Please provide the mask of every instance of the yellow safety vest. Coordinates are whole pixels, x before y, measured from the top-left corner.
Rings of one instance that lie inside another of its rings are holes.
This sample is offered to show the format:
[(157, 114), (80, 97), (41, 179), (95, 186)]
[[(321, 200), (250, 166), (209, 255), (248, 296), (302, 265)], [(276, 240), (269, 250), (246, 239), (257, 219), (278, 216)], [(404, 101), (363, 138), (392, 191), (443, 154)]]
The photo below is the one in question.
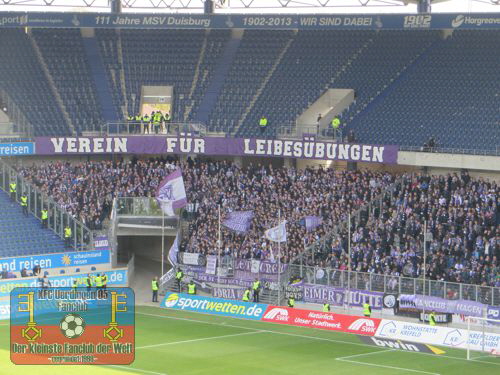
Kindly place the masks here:
[(195, 284), (188, 284), (188, 294), (195, 294), (195, 288), (196, 288)]
[(267, 118), (261, 118), (259, 124), (262, 128), (263, 127), (267, 126), (267, 122), (268, 122)]
[(366, 317), (367, 316), (371, 315), (370, 306), (368, 303), (364, 303), (363, 306), (363, 313)]
[(435, 326), (436, 325), (435, 314), (433, 313), (432, 312), (429, 316), (429, 323), (431, 326)]
[(178, 271), (176, 274), (176, 278), (179, 282), (183, 277), (183, 273), (182, 271)]
[(250, 292), (249, 290), (245, 290), (243, 296), (242, 300), (245, 302), (249, 302), (250, 298)]
[(260, 281), (254, 281), (253, 284), (253, 290), (256, 290), (260, 288)]
[(46, 210), (42, 210), (41, 213), (41, 219), (44, 220), (48, 219), (48, 211)]
[(295, 299), (292, 297), (290, 297), (288, 301), (289, 308), (290, 307), (294, 307), (295, 303)]
[(158, 282), (156, 280), (152, 280), (152, 283), (151, 287), (153, 291), (157, 291), (159, 289), (158, 286)]
[(323, 312), (329, 312), (330, 310), (330, 305), (328, 304), (324, 304), (323, 307)]
[(338, 129), (340, 125), (340, 120), (336, 117), (333, 119), (332, 120), (331, 125), (334, 129)]
[(28, 200), (27, 196), (21, 196), (20, 198), (21, 204), (20, 202), (21, 206), (27, 206), (27, 200)]
[(100, 276), (97, 276), (95, 279), (96, 288), (97, 287), (102, 287), (102, 280)]
[(64, 237), (67, 238), (71, 237), (72, 233), (72, 232), (71, 228), (67, 227), (64, 230)]
[(10, 191), (11, 193), (15, 193), (16, 191), (16, 185), (17, 187), (16, 183), (10, 183)]

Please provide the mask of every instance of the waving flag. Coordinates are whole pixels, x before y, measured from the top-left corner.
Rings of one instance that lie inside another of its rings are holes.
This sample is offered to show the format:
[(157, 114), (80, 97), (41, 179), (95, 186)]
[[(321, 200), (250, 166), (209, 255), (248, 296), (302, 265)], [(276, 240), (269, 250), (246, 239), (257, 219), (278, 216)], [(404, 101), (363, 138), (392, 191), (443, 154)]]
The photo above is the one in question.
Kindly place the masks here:
[(239, 233), (245, 233), (249, 230), (252, 220), (254, 216), (254, 212), (251, 210), (247, 211), (235, 211), (230, 213), (227, 219), (224, 220), (223, 225), (230, 229)]
[(169, 251), (168, 255), (168, 259), (170, 263), (173, 267), (177, 266), (178, 263), (177, 258), (178, 260), (179, 244), (179, 235), (178, 232), (173, 243)]
[(266, 230), (265, 235), (265, 237), (271, 241), (276, 242), (286, 242), (287, 238), (286, 227), (287, 220), (283, 221), (277, 226), (270, 229)]
[(175, 216), (174, 210), (180, 208), (187, 206), (187, 201), (185, 189), (181, 171), (180, 169), (176, 169), (175, 171), (166, 176), (159, 186), (157, 191), (156, 198), (165, 215), (170, 216)]
[(313, 230), (320, 225), (321, 225), (322, 221), (322, 218), (318, 216), (307, 216), (303, 219), (305, 219), (305, 225), (306, 229), (308, 232)]

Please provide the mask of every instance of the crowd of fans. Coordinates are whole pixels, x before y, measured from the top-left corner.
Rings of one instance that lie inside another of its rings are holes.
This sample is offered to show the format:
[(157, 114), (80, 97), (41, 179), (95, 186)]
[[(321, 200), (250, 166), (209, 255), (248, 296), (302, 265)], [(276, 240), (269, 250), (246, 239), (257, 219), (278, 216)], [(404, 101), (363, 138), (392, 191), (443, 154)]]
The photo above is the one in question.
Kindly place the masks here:
[[(381, 194), (398, 177), (388, 173), (368, 171), (347, 171), (317, 168), (299, 169), (256, 164), (241, 167), (229, 161), (207, 161), (189, 158), (184, 162), (172, 159), (85, 162), (74, 164), (62, 162), (47, 163), (21, 169), (23, 175), (90, 228), (99, 228), (109, 215), (114, 197), (154, 197), (159, 183), (169, 171), (178, 167), (182, 168), (189, 203), (190, 219), (189, 230), (181, 242), (181, 250), (206, 254), (218, 254), (219, 205), (221, 209), (221, 222), (233, 211), (254, 211), (254, 217), (246, 233), (238, 233), (221, 225), (221, 254), (240, 258), (276, 261), (279, 255), (277, 243), (269, 241), (264, 235), (266, 230), (278, 225), (278, 211), (282, 220), (287, 220), (287, 242), (280, 245), (282, 263), (292, 262), (306, 246), (321, 243), (320, 239), (336, 225), (347, 219), (347, 213), (355, 211)], [(382, 205), (376, 204), (368, 211), (364, 211), (351, 224), (351, 265), (353, 270), (398, 276), (419, 277), (423, 274), (423, 226), (427, 222), (427, 275), (430, 279), (486, 285), (500, 285), (499, 273), (500, 241), (499, 187), (495, 182), (471, 177), (466, 172), (444, 176), (405, 175), (402, 182), (390, 196), (386, 195)], [(304, 260), (308, 264), (343, 269), (347, 269), (347, 230), (318, 247), (313, 256)], [(321, 217), (321, 223), (312, 230), (306, 230), (303, 219), (307, 216)]]
[[(319, 239), (338, 222), (346, 219), (348, 211), (359, 207), (381, 193), (384, 187), (393, 182), (394, 177), (389, 174), (367, 171), (341, 171), (333, 169), (309, 169), (299, 170), (292, 168), (255, 165), (251, 164), (242, 169), (229, 162), (206, 162), (194, 161), (184, 172), (185, 183), (189, 189), (188, 200), (195, 203), (198, 208), (196, 218), (190, 226), (190, 234), (188, 242), (183, 243), (182, 248), (188, 251), (206, 254), (218, 254), (218, 205), (222, 208), (222, 222), (228, 212), (253, 210), (254, 216), (250, 229), (246, 233), (240, 234), (223, 228), (221, 250), (223, 254), (249, 259), (276, 260), (278, 256), (278, 244), (267, 240), (264, 235), (266, 230), (278, 225), (278, 216), (287, 221), (287, 242), (280, 245), (282, 262), (289, 262), (310, 243)], [(321, 217), (321, 224), (307, 233), (303, 220), (307, 216)]]
[[(464, 172), (460, 174), (450, 174), (446, 176), (415, 176), (405, 179), (403, 184), (391, 195), (384, 200), (381, 212), (379, 208), (363, 213), (358, 220), (353, 220), (351, 240), (351, 266), (353, 270), (410, 277), (421, 277), (423, 273), (424, 228), (425, 222), (427, 226), (426, 249), (426, 276), (431, 280), (436, 280), (494, 286), (500, 286), (500, 236), (499, 187), (495, 182), (480, 178), (474, 179)], [(340, 239), (331, 240), (316, 255), (316, 263), (335, 268), (346, 269), (348, 261), (346, 251), (348, 244), (348, 234), (344, 231)], [(311, 257), (308, 263), (313, 264)]]

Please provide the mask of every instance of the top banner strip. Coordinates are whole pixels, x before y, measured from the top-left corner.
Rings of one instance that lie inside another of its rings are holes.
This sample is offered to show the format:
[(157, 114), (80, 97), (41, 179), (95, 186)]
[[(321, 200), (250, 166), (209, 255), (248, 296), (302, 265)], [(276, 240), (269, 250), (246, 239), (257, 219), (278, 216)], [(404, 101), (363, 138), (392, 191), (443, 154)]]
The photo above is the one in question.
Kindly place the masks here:
[(318, 30), (339, 29), (367, 30), (386, 29), (410, 30), (415, 29), (500, 29), (500, 13), (440, 14), (385, 14), (381, 15), (359, 14), (352, 15), (338, 14), (299, 15), (295, 14), (217, 14), (213, 15), (195, 14), (145, 14), (123, 13), (119, 14), (103, 13), (56, 13), (0, 12), (0, 28), (11, 27), (54, 28), (112, 28), (135, 29), (265, 29), (285, 30), (290, 29)]

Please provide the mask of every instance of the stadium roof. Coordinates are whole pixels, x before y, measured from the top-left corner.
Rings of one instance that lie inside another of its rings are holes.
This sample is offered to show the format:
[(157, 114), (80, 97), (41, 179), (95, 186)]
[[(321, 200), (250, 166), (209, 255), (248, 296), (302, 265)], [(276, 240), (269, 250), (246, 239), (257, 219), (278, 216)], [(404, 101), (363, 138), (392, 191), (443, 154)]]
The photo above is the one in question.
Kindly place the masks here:
[[(416, 13), (418, 0), (214, 0), (216, 7), (215, 12), (228, 13)], [(110, 4), (114, 0), (0, 0), (0, 11), (89, 11), (110, 12)], [(121, 0), (123, 12), (161, 12), (194, 12), (199, 13), (203, 12), (205, 0)], [(479, 12), (500, 12), (500, 0), (432, 0), (432, 13), (446, 12), (450, 13)]]

